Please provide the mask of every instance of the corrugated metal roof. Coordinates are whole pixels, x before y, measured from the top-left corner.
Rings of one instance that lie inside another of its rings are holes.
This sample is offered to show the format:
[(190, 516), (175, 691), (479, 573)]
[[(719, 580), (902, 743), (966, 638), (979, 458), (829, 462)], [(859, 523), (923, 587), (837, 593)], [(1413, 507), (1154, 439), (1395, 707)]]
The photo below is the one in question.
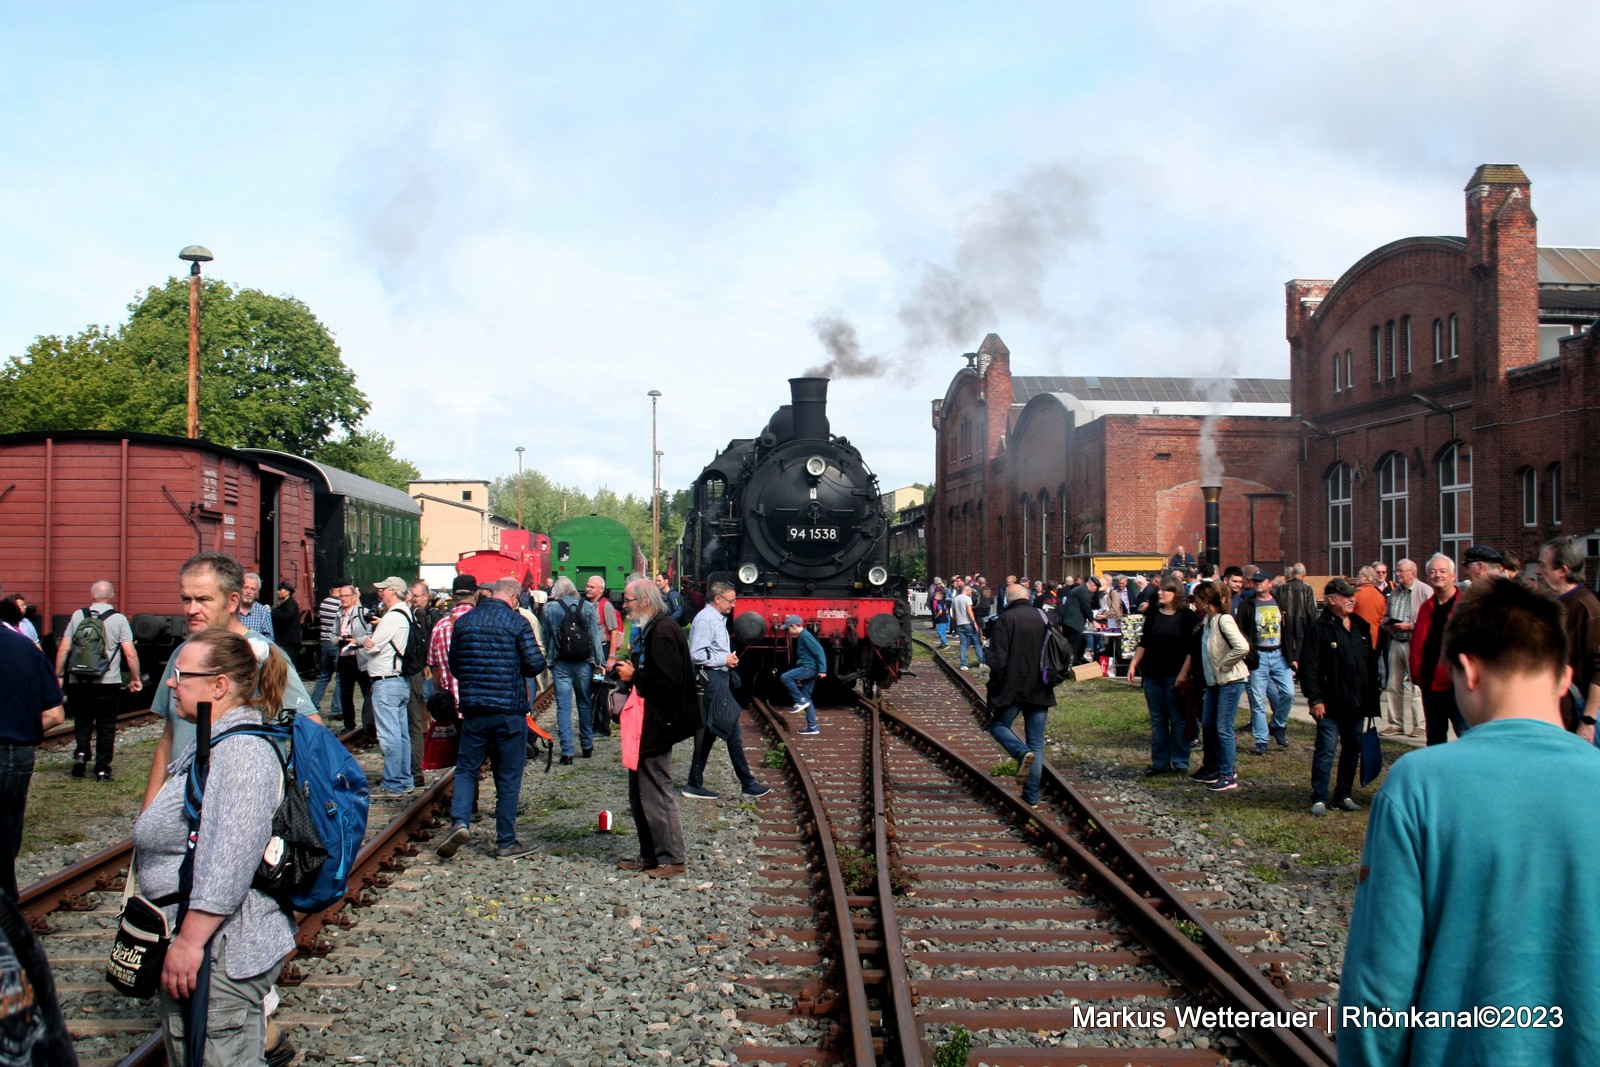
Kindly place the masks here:
[(1290, 381), (1286, 379), (1243, 378), (1226, 380), (1227, 388), (1220, 388), (1217, 379), (1163, 378), (1135, 378), (1092, 376), (1013, 376), (1013, 405), (1025, 405), (1032, 397), (1044, 393), (1066, 393), (1085, 401), (1121, 401), (1147, 403), (1243, 403), (1286, 404), (1290, 402)]
[(1538, 269), (1538, 280), (1541, 285), (1565, 285), (1600, 286), (1600, 249), (1590, 248), (1549, 248), (1541, 247), (1537, 249)]
[(401, 511), (421, 515), (421, 509), (411, 497), (403, 491), (332, 466), (275, 450), (246, 448), (237, 450), (249, 455), (267, 457), (278, 465), (312, 471), (320, 475), (332, 493), (376, 503)]

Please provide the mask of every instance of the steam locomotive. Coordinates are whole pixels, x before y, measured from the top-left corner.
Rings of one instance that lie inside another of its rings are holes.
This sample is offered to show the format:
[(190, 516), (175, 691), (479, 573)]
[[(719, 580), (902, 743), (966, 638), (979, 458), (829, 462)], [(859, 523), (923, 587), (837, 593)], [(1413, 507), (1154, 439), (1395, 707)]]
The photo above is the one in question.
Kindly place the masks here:
[(831, 434), (826, 412), (827, 378), (790, 378), (791, 403), (780, 407), (757, 438), (733, 440), (702, 472), (693, 486), (691, 510), (674, 564), (693, 598), (701, 603), (710, 582), (727, 581), (740, 595), (730, 632), (740, 651), (745, 682), (788, 666), (790, 642), (781, 624), (788, 615), (798, 615), (821, 641), (827, 653), (829, 677), (847, 685), (860, 681), (868, 696), (893, 683), (910, 663), (911, 649), (905, 580), (889, 572), (888, 517), (883, 513), (877, 480), (848, 439)]

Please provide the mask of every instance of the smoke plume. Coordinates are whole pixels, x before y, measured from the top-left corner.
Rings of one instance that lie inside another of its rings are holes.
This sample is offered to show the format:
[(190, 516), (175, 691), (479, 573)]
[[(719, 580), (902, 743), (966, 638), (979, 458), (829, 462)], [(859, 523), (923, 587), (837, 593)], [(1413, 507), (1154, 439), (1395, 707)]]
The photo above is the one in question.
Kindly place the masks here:
[(825, 363), (805, 370), (804, 375), (834, 378), (880, 378), (888, 368), (887, 361), (880, 357), (863, 356), (857, 332), (851, 323), (836, 315), (823, 315), (813, 320), (811, 327), (830, 356)]
[(1203, 417), (1198, 445), (1202, 485), (1222, 485), (1224, 473), (1224, 466), (1218, 453), (1217, 426), (1222, 407), (1234, 399), (1234, 381), (1230, 378), (1194, 379), (1195, 387), (1204, 400), (1212, 405), (1212, 410)]
[(1016, 314), (1036, 320), (1046, 316), (1042, 282), (1072, 244), (1094, 236), (1089, 189), (1063, 165), (1035, 168), (981, 204), (962, 236), (951, 265), (929, 264), (899, 312), (908, 352), (969, 345), (973, 338), (996, 328), (1001, 314)]

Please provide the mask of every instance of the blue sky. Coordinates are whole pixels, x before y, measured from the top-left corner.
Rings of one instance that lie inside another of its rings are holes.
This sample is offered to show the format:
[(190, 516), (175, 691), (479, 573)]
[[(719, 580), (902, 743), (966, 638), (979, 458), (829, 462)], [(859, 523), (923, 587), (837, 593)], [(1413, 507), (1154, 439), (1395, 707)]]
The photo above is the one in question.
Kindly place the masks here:
[(1600, 99), (1562, 45), (1587, 19), (1580, 4), (1526, 4), (1515, 19), (1458, 5), (1350, 3), (1327, 11), (1252, 4), (613, 4), (598, 12), (547, 4), (62, 4), (50, 9), (5, 1), (0, 54), (0, 358), (17, 354), (36, 336), (120, 321), (142, 289), (182, 270), (177, 249), (200, 242), (217, 254), (208, 274), (305, 301), (334, 333), (374, 407), (368, 420), (430, 477), (494, 477), (515, 469), (515, 445), (557, 481), (648, 493), (651, 388), (659, 389), (664, 487), (684, 487), (728, 438), (753, 435), (788, 394), (785, 379), (827, 359), (813, 325), (823, 315), (847, 320), (886, 373), (832, 384), (832, 428), (856, 442), (887, 488), (932, 477), (930, 404), (988, 331), (1007, 341), (1016, 374), (1287, 374), (1282, 282), (1294, 277), (1335, 277), (1369, 249), (1405, 235), (1462, 232), (1462, 188), (1479, 162), (1520, 163), (1531, 177), (1543, 244), (1600, 245), (1600, 195), (1593, 138)]

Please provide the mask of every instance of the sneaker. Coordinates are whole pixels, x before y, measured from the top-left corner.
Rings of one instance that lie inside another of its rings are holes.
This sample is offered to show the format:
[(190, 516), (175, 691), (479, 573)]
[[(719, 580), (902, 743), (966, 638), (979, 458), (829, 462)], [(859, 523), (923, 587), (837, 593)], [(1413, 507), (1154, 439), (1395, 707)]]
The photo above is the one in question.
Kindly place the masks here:
[(1279, 727), (1275, 732), (1278, 745), (1283, 748), (1289, 748), (1289, 743), (1287, 737), (1287, 731), (1286, 727)]
[(1198, 784), (1209, 786), (1217, 782), (1221, 777), (1220, 773), (1215, 771), (1208, 772), (1202, 771), (1190, 776), (1190, 780)]
[(1208, 789), (1213, 792), (1218, 792), (1231, 791), (1238, 788), (1237, 778), (1234, 776), (1220, 776), (1216, 781), (1208, 785)]
[(71, 777), (82, 779), (86, 777), (88, 757), (83, 755), (76, 755), (71, 770)]
[(795, 704), (791, 710), (792, 714), (805, 714), (812, 706), (811, 702), (807, 701), (803, 701)]
[(1317, 801), (1311, 806), (1310, 813), (1314, 816), (1323, 816), (1327, 814), (1327, 807), (1325, 803), (1321, 801)]
[(809, 727), (803, 729), (798, 732), (800, 736), (814, 736), (820, 734), (820, 729), (816, 727)]
[(581, 758), (585, 759), (589, 759), (593, 757), (593, 747), (583, 748), (580, 754)]
[(572, 755), (561, 755), (558, 761), (559, 765), (566, 766), (574, 765), (574, 759)]
[(425, 778), (422, 774), (414, 775), (413, 784), (413, 788), (419, 791), (426, 789), (426, 782)]
[(958, 669), (959, 671), (966, 672), (968, 671), (968, 667), (964, 665), (960, 665)]
[(1253, 755), (1258, 756), (1266, 756), (1268, 749), (1268, 745), (1266, 741), (1258, 741), (1255, 746), (1253, 751)]
[(100, 770), (95, 772), (95, 778), (97, 782), (106, 783), (113, 781), (113, 776), (111, 770)]
[(1029, 776), (1036, 754), (1030, 750), (1024, 754), (1018, 763), (1018, 767), (1015, 775), (1018, 780), (1026, 780)]
[(520, 857), (535, 852), (534, 844), (515, 841), (511, 845), (500, 847), (496, 851), (496, 857), (503, 859)]
[(767, 795), (771, 790), (769, 786), (757, 781), (742, 789), (743, 796), (754, 798), (758, 798)]
[(265, 1054), (265, 1062), (268, 1067), (289, 1067), (298, 1055), (297, 1050), (286, 1035), (280, 1035), (277, 1041)]
[(1335, 806), (1345, 811), (1352, 812), (1361, 810), (1360, 805), (1351, 798), (1347, 796), (1341, 800), (1336, 802)]
[(460, 847), (470, 839), (471, 833), (469, 827), (462, 825), (457, 825), (450, 834), (436, 849), (436, 854), (442, 859), (449, 859), (458, 851)]
[(681, 796), (692, 799), (715, 800), (719, 799), (719, 795), (701, 786), (686, 786), (681, 792)]
[(1154, 777), (1164, 775), (1169, 773), (1169, 768), (1160, 768), (1153, 766), (1149, 766), (1144, 769), (1143, 774), (1144, 777)]

